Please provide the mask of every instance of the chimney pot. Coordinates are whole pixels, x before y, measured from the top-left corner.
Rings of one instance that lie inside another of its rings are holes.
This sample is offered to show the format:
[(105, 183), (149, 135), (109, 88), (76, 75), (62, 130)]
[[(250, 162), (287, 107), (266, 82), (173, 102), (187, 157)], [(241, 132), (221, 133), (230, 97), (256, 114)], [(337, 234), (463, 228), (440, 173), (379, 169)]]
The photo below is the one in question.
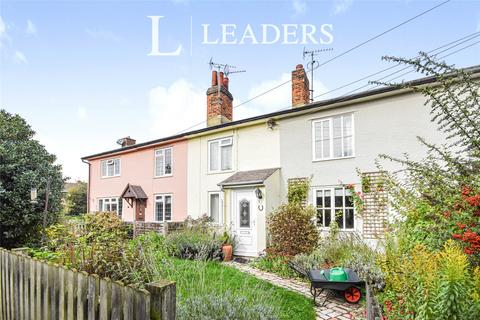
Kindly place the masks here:
[(292, 73), (292, 107), (297, 107), (305, 105), (309, 103), (310, 99), (309, 80), (302, 64), (298, 64), (295, 69)]
[(217, 71), (213, 70), (212, 73), (212, 83), (211, 81), (212, 86), (216, 86), (218, 84), (217, 81), (218, 81), (217, 76)]
[(223, 72), (219, 72), (219, 83), (222, 85), (224, 81), (224, 74)]
[(223, 81), (223, 85), (228, 91), (229, 83), (229, 79), (228, 77), (224, 77)]

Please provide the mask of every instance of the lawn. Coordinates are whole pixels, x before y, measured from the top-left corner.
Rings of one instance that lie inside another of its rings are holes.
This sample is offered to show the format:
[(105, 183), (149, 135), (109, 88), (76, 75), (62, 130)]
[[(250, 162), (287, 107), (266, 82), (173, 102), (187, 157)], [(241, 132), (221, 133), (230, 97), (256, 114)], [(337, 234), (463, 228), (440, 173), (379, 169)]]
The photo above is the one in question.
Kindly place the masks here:
[(250, 303), (264, 303), (274, 308), (276, 315), (279, 319), (315, 319), (315, 314), (311, 299), (299, 294), (273, 285), (267, 282), (246, 274), (236, 269), (221, 264), (217, 262), (209, 262), (190, 260), (181, 260), (175, 259), (172, 266), (169, 266), (168, 279), (173, 280), (177, 282), (177, 301), (180, 306), (186, 302), (189, 298), (212, 294), (222, 295), (227, 294), (231, 294), (242, 297)]

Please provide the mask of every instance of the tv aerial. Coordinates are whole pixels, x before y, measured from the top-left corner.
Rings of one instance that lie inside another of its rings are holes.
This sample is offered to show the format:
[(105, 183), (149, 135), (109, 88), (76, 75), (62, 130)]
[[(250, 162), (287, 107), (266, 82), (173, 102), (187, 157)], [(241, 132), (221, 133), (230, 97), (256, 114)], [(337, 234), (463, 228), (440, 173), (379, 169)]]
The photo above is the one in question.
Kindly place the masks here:
[(311, 71), (310, 84), (310, 101), (313, 102), (314, 100), (314, 86), (313, 82), (314, 70), (319, 66), (319, 62), (314, 58), (321, 53), (334, 50), (333, 49), (333, 48), (320, 49), (312, 50), (306, 50), (306, 47), (304, 47), (303, 52), (303, 59), (307, 58), (305, 57), (310, 57), (310, 61), (307, 64), (307, 68)]
[(214, 61), (212, 56), (211, 58), (208, 64), (209, 64), (210, 70), (215, 69), (217, 70), (217, 76), (218, 94), (220, 93), (220, 88), (221, 84), (219, 78), (220, 77), (219, 73), (222, 71), (227, 78), (230, 74), (240, 73), (243, 73), (247, 71), (245, 70), (236, 70), (237, 68), (236, 66), (228, 64), (218, 63)]

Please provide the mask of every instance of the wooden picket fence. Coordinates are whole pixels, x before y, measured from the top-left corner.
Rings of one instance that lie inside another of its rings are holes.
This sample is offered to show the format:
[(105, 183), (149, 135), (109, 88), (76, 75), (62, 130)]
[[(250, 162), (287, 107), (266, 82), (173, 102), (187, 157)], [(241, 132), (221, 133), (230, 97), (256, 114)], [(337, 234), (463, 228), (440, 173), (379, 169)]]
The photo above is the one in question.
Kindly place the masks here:
[(136, 289), (118, 282), (113, 282), (106, 278), (101, 279), (96, 275), (92, 275), (74, 270), (69, 270), (61, 266), (33, 259), (19, 252), (10, 251), (0, 248), (0, 319), (5, 320), (21, 320), (25, 319), (40, 320), (54, 319), (67, 320), (99, 319), (104, 320), (117, 319), (130, 320), (137, 319), (174, 320), (176, 311), (176, 293), (175, 283), (170, 281), (164, 281), (148, 284), (145, 289)]

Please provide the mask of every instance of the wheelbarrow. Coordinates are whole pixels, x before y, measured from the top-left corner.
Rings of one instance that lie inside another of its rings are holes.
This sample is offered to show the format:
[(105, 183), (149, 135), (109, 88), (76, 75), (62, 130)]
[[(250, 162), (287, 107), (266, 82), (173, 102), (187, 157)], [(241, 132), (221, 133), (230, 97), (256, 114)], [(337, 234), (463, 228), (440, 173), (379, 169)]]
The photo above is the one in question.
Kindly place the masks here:
[[(301, 274), (305, 275), (310, 281), (310, 292), (313, 297), (315, 305), (316, 303), (316, 299), (322, 294), (325, 289), (338, 293), (349, 303), (358, 303), (362, 296), (362, 288), (365, 284), (352, 269), (346, 268), (342, 268), (322, 269), (320, 270), (314, 269), (306, 271), (293, 264), (289, 264), (292, 268)], [(328, 298), (328, 293), (323, 301), (319, 306), (324, 306)]]

